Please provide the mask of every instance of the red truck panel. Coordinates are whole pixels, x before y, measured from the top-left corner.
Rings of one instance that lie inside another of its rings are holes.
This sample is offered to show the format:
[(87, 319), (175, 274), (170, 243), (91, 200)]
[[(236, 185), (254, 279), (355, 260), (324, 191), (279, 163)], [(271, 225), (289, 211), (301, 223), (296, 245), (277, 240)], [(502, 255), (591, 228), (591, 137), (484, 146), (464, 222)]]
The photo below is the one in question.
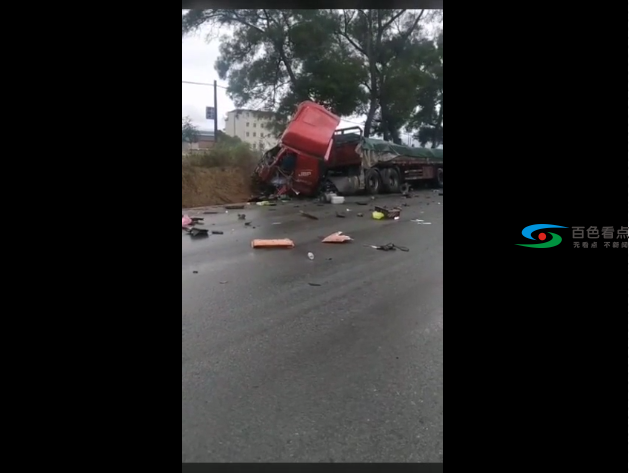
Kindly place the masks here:
[(340, 118), (330, 112), (320, 105), (313, 102), (306, 101), (300, 104), (296, 113), (293, 119), (283, 134), (281, 140), (283, 144), (301, 152), (323, 159), (326, 155), (332, 138), (336, 129), (340, 122)]

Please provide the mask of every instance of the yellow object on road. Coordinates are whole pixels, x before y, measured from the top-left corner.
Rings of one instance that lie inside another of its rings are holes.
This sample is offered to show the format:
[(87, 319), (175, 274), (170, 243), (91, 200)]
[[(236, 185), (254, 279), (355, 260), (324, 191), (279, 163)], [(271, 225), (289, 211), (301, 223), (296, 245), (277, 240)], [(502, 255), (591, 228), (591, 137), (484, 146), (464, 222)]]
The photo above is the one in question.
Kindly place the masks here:
[(381, 212), (375, 211), (372, 214), (372, 218), (377, 220), (381, 220), (381, 219), (385, 218), (385, 214)]

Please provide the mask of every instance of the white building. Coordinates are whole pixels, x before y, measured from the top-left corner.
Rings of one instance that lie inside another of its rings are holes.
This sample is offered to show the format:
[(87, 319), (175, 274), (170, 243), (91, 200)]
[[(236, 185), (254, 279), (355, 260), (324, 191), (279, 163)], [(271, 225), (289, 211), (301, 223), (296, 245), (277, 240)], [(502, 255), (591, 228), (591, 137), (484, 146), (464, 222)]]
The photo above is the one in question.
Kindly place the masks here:
[(225, 118), (225, 127), (224, 131), (227, 135), (238, 137), (243, 141), (250, 144), (253, 150), (258, 151), (265, 151), (271, 148), (277, 144), (278, 138), (269, 127), (272, 116), (270, 112), (259, 111), (243, 109), (237, 109), (228, 112)]

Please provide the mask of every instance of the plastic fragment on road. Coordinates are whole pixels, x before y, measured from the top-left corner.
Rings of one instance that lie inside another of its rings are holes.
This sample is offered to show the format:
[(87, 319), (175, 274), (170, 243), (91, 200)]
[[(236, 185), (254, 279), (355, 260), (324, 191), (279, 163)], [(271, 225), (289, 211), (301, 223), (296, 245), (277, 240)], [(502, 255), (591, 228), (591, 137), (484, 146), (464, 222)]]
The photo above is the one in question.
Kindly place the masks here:
[(322, 243), (344, 243), (352, 241), (352, 238), (347, 235), (344, 235), (343, 232), (337, 232), (328, 236), (322, 240)]
[(289, 239), (256, 239), (251, 241), (251, 247), (255, 249), (262, 248), (294, 248), (295, 246), (294, 242)]
[(375, 211), (372, 214), (372, 218), (376, 220), (381, 220), (385, 218), (385, 214), (381, 212)]
[(268, 201), (260, 201), (256, 203), (256, 205), (261, 206), (269, 206), (272, 204)]
[[(374, 208), (375, 212), (378, 212), (384, 215), (383, 219), (384, 218), (389, 219), (395, 219), (395, 218), (400, 216), (401, 214), (401, 210), (402, 209), (398, 208), (389, 209), (385, 207), (381, 207), (375, 206)], [(378, 219), (379, 220), (382, 218)]]
[(185, 214), (182, 218), (182, 227), (186, 227), (192, 224), (193, 220), (189, 217), (186, 215)]

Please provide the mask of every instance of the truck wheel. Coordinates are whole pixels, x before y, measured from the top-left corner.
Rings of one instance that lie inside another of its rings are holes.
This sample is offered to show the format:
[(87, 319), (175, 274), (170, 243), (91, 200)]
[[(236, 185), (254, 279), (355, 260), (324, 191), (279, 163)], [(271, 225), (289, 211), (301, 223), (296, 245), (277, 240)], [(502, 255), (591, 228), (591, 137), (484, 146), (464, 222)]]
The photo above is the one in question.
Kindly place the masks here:
[(442, 188), (443, 188), (443, 168), (439, 168), (437, 171), (437, 177), (436, 181), (437, 183), (437, 187)]
[(373, 168), (366, 172), (365, 177), (365, 187), (368, 193), (372, 195), (375, 195), (381, 192), (382, 182), (380, 174), (378, 170)]
[(390, 193), (399, 193), (401, 184), (400, 179), (400, 175), (397, 169), (393, 168), (389, 168), (382, 171), (382, 175), (383, 191)]

